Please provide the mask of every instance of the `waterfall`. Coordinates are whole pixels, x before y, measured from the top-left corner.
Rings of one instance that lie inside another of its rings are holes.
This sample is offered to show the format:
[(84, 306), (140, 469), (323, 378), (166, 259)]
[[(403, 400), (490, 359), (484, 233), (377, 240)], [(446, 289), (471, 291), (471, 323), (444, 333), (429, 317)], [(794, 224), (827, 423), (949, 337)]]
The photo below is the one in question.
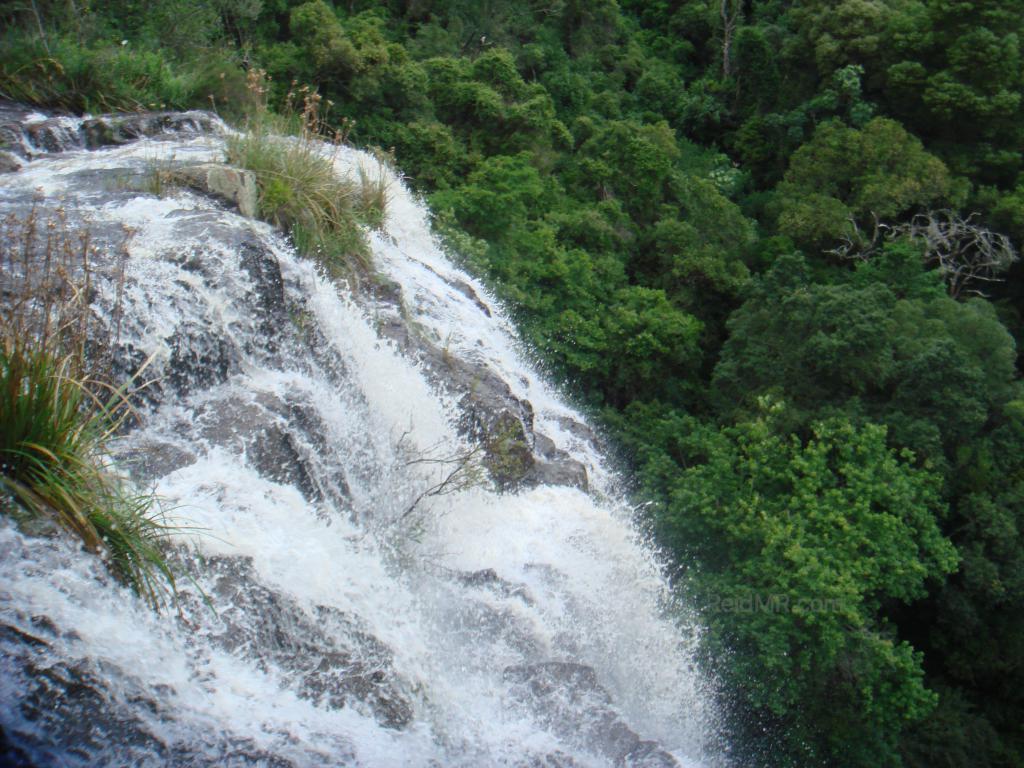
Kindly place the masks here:
[[(62, 208), (75, 226), (89, 228), (97, 250), (94, 306), (108, 333), (122, 374), (149, 357), (158, 380), (144, 392), (137, 423), (115, 442), (120, 467), (160, 496), (169, 516), (188, 526), (175, 536), (173, 559), (184, 572), (178, 609), (157, 614), (109, 576), (101, 562), (64, 537), (30, 537), (0, 522), (0, 717), (6, 760), (22, 765), (325, 766), (699, 766), (722, 762), (709, 686), (693, 663), (698, 623), (672, 599), (655, 555), (631, 523), (632, 514), (594, 432), (532, 364), (504, 310), (483, 285), (454, 265), (431, 235), (428, 211), (393, 172), (358, 150), (329, 148), (339, 174), (384, 174), (390, 191), (386, 222), (369, 236), (378, 285), (357, 292), (328, 279), (278, 232), (194, 191), (174, 188), (160, 197), (138, 191), (154, 164), (223, 161), (222, 129), (211, 117), (195, 113), (136, 122), (16, 115), (20, 170), (0, 175), (0, 215)], [(473, 408), (513, 413), (532, 445), (531, 477), (498, 491), (481, 476), (441, 489), (451, 456), (468, 463), (475, 452), (465, 416)]]

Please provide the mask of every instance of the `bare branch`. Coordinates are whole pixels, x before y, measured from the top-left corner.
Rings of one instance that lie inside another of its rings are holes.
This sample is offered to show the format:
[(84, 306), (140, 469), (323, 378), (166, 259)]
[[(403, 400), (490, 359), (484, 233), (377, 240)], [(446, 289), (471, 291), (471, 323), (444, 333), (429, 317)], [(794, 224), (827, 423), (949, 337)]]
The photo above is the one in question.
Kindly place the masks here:
[(720, 0), (720, 14), (723, 26), (722, 37), (722, 69), (723, 79), (728, 79), (731, 74), (731, 54), (732, 42), (741, 9), (740, 4), (732, 0)]
[(403, 521), (411, 515), (425, 498), (447, 495), (480, 486), (484, 483), (486, 474), (480, 456), (483, 450), (481, 446), (450, 454), (440, 455), (431, 455), (439, 446), (434, 447), (406, 461), (406, 465), (436, 465), (442, 467), (443, 475), (440, 480), (419, 493), (398, 520)]
[(862, 232), (855, 218), (851, 216), (847, 219), (851, 230), (840, 239), (840, 244), (826, 252), (842, 259), (855, 259), (866, 261), (881, 248), (884, 241), (892, 230), (890, 226), (881, 223), (876, 214), (872, 213), (873, 230), (869, 235)]
[(840, 258), (866, 261), (878, 254), (887, 242), (906, 240), (922, 248), (924, 263), (936, 268), (946, 282), (951, 297), (958, 298), (963, 292), (986, 297), (979, 284), (998, 282), (1002, 280), (1001, 276), (1019, 257), (1009, 238), (984, 227), (974, 221), (978, 214), (973, 213), (965, 218), (950, 210), (939, 210), (917, 215), (907, 222), (896, 225), (882, 224), (873, 213), (874, 228), (870, 235), (863, 233), (854, 219), (850, 218), (850, 232), (842, 238), (839, 244), (827, 252)]
[(951, 296), (956, 298), (964, 291), (980, 296), (987, 296), (976, 284), (1002, 281), (998, 274), (1005, 272), (1019, 257), (1009, 238), (988, 229), (972, 221), (979, 215), (975, 212), (965, 218), (948, 209), (917, 215), (910, 221), (893, 228), (888, 240), (904, 237), (923, 246), (926, 263), (934, 265), (947, 282)]

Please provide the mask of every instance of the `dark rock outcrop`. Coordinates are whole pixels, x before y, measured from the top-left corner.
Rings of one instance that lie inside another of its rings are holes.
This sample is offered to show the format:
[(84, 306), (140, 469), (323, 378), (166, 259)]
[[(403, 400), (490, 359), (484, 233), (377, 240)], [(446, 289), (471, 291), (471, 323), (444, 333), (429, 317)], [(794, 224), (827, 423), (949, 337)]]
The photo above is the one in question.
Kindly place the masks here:
[(254, 659), (261, 667), (272, 667), (285, 677), (300, 697), (308, 699), (323, 707), (337, 709), (350, 705), (354, 701), (369, 709), (380, 723), (388, 728), (399, 729), (409, 724), (413, 716), (412, 706), (399, 688), (392, 667), (392, 653), (381, 641), (359, 628), (345, 613), (319, 605), (312, 616), (293, 601), (261, 583), (249, 557), (212, 557), (204, 561), (208, 593), (221, 608), (214, 618), (199, 596), (190, 592), (182, 593), (184, 621), (205, 634), (216, 644), (235, 654)]
[(12, 726), (5, 736), (6, 752), (16, 758), (14, 765), (38, 766), (67, 765), (70, 757), (80, 765), (99, 764), (100, 756), (110, 760), (112, 749), (125, 763), (159, 759), (166, 755), (166, 747), (147, 727), (145, 716), (159, 715), (161, 711), (159, 692), (147, 690), (130, 677), (123, 679), (124, 700), (112, 699), (105, 680), (85, 661), (53, 661), (49, 649), (57, 639), (54, 628), (36, 622), (30, 631), (5, 621), (0, 622), (0, 647), (3, 651), (0, 669), (8, 684), (18, 684), (24, 692), (18, 704), (20, 719), (27, 727)]
[(239, 256), (241, 265), (252, 280), (256, 299), (254, 303), (255, 313), (264, 347), (275, 353), (278, 348), (278, 341), (282, 328), (288, 327), (287, 304), (285, 296), (284, 283), (277, 257), (255, 240), (246, 240), (238, 244), (236, 251)]
[(422, 364), (427, 374), (439, 388), (458, 397), (461, 431), (479, 443), (484, 450), (484, 463), (496, 485), (506, 490), (543, 484), (565, 485), (588, 490), (586, 467), (555, 447), (553, 441), (535, 430), (532, 404), (514, 395), (507, 382), (486, 364), (461, 358), (431, 341), (409, 320), (403, 309), (400, 290), (394, 289), (369, 296), (382, 318), (378, 323), (378, 333), (393, 342), (400, 351)]
[[(155, 390), (143, 394), (151, 400), (161, 400), (164, 389), (181, 396), (222, 383), (239, 370), (240, 361), (246, 354), (261, 357), (276, 355), (293, 330), (288, 316), (283, 279), (276, 254), (247, 227), (228, 225), (208, 212), (182, 211), (174, 220), (175, 231), (180, 232), (182, 242), (196, 242), (196, 233), (201, 233), (199, 246), (169, 250), (160, 257), (178, 264), (210, 286), (216, 287), (240, 268), (251, 283), (252, 307), (251, 320), (255, 323), (257, 334), (237, 334), (212, 322), (210, 317), (198, 316), (183, 305), (181, 318), (165, 341), (170, 351), (170, 356), (164, 367), (163, 376)], [(180, 281), (184, 296), (193, 291), (192, 286)], [(135, 370), (114, 371), (122, 377), (129, 377)], [(225, 269), (224, 259), (235, 262), (235, 269)], [(144, 361), (123, 355), (136, 366)]]
[(9, 152), (0, 149), (0, 173), (9, 173), (18, 171), (21, 167), (21, 164), (15, 155)]
[(182, 322), (175, 330), (175, 334), (168, 339), (171, 353), (167, 366), (166, 380), (177, 393), (186, 394), (196, 389), (203, 389), (224, 382), (238, 365), (238, 354), (230, 341), (222, 336), (210, 334), (206, 326), (190, 322)]
[(499, 577), (495, 570), (491, 568), (487, 568), (471, 572), (456, 571), (452, 573), (453, 578), (466, 586), (484, 588), (488, 589), (504, 597), (513, 597), (521, 599), (528, 605), (532, 605), (534, 600), (525, 584), (508, 581)]
[(144, 484), (194, 463), (198, 457), (193, 451), (167, 441), (146, 440), (134, 443), (130, 452), (116, 455), (119, 464), (131, 472), (133, 476)]
[(75, 661), (53, 661), (51, 647), (57, 639), (52, 630), (36, 625), (31, 633), (0, 620), (0, 671), (10, 683), (18, 682), (24, 692), (18, 703), (20, 722), (0, 730), (0, 766), (15, 768), (47, 768), (51, 766), (156, 765), (189, 768), (296, 768), (300, 765), (348, 763), (342, 756), (317, 755), (298, 763), (266, 749), (247, 739), (230, 734), (191, 729), (188, 743), (165, 739), (166, 727), (154, 728), (154, 723), (172, 724), (174, 714), (169, 704), (176, 692), (167, 686), (146, 687), (129, 673), (120, 676), (118, 690), (111, 690), (105, 677), (106, 670), (84, 657)]
[(350, 509), (350, 490), (342, 472), (326, 473), (316, 464), (319, 456), (328, 453), (323, 439), (324, 429), (313, 407), (298, 396), (283, 399), (267, 393), (260, 393), (251, 399), (235, 394), (213, 399), (195, 409), (201, 436), (212, 444), (245, 454), (250, 464), (264, 477), (275, 482), (295, 486), (311, 502), (329, 501), (334, 509)]
[(515, 764), (515, 768), (581, 768), (581, 764), (568, 755), (560, 751), (551, 753), (527, 758), (520, 761)]

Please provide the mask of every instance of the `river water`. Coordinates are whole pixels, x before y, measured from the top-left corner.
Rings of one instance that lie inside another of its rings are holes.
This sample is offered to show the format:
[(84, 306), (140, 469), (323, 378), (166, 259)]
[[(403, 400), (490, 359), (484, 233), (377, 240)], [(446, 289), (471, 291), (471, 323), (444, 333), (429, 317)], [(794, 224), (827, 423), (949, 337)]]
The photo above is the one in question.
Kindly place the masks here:
[[(386, 222), (368, 238), (389, 301), (357, 300), (345, 285), (327, 279), (269, 226), (243, 218), (207, 196), (179, 188), (157, 196), (139, 190), (156, 167), (223, 159), (222, 128), (182, 130), (92, 151), (75, 146), (82, 122), (64, 117), (65, 147), (25, 141), (29, 156), (19, 172), (0, 175), (0, 213), (64, 210), (73, 227), (88, 227), (97, 245), (94, 306), (123, 372), (150, 356), (157, 381), (141, 396), (139, 422), (114, 445), (119, 467), (159, 495), (168, 518), (187, 528), (172, 538), (181, 578), (179, 604), (157, 614), (107, 575), (101, 562), (62, 537), (27, 537), (7, 523), (0, 525), (0, 715), (9, 761), (28, 765), (507, 766), (717, 766), (721, 752), (710, 686), (693, 665), (699, 624), (672, 597), (655, 556), (632, 524), (632, 513), (587, 421), (536, 370), (499, 303), (445, 254), (430, 232), (429, 212), (392, 171), (356, 149), (328, 149), (340, 175), (384, 174), (389, 194)], [(380, 332), (399, 315), (403, 326), (452, 357), (505, 382), (514, 400), (529, 404), (534, 430), (558, 456), (586, 469), (586, 488), (534, 482), (500, 492), (472, 469), (476, 454), (461, 425), (460, 394)], [(437, 489), (461, 465), (457, 487)]]

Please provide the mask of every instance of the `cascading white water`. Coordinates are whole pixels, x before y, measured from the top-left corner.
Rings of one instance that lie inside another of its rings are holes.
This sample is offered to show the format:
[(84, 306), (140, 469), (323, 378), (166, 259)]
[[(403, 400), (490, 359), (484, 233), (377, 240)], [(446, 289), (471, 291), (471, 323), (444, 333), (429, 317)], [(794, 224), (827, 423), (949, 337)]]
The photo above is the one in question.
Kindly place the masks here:
[[(17, 173), (0, 177), (0, 211), (20, 210), (34, 194), (44, 207), (61, 205), (101, 241), (115, 242), (122, 225), (131, 228), (118, 351), (127, 366), (153, 354), (163, 379), (152, 391), (140, 425), (118, 442), (122, 461), (198, 533), (179, 535), (181, 565), (196, 581), (182, 581), (182, 615), (158, 617), (69, 541), (27, 537), (8, 524), (0, 527), (1, 724), (8, 739), (35, 765), (667, 766), (719, 763), (713, 707), (692, 657), (695, 630), (671, 599), (655, 558), (630, 524), (631, 510), (616, 496), (616, 477), (578, 428), (583, 421), (526, 362), (509, 321), (481, 284), (454, 267), (431, 237), (427, 211), (396, 178), (363, 153), (346, 149), (335, 153), (337, 172), (355, 176), (358, 166), (389, 175), (390, 201), (384, 231), (370, 233), (375, 267), (400, 286), (409, 321), (453, 355), (498, 373), (517, 397), (532, 404), (537, 429), (587, 469), (590, 491), (543, 484), (502, 494), (479, 483), (450, 494), (422, 496), (446, 471), (426, 459), (469, 452), (456, 404), (422, 369), (379, 336), (372, 306), (358, 304), (295, 253), (279, 234), (186, 190), (161, 198), (137, 194), (117, 179), (140, 175), (154, 162), (219, 160), (224, 148), (215, 136), (146, 139), (120, 147), (38, 156)], [(109, 314), (118, 280), (99, 280), (98, 310)]]

